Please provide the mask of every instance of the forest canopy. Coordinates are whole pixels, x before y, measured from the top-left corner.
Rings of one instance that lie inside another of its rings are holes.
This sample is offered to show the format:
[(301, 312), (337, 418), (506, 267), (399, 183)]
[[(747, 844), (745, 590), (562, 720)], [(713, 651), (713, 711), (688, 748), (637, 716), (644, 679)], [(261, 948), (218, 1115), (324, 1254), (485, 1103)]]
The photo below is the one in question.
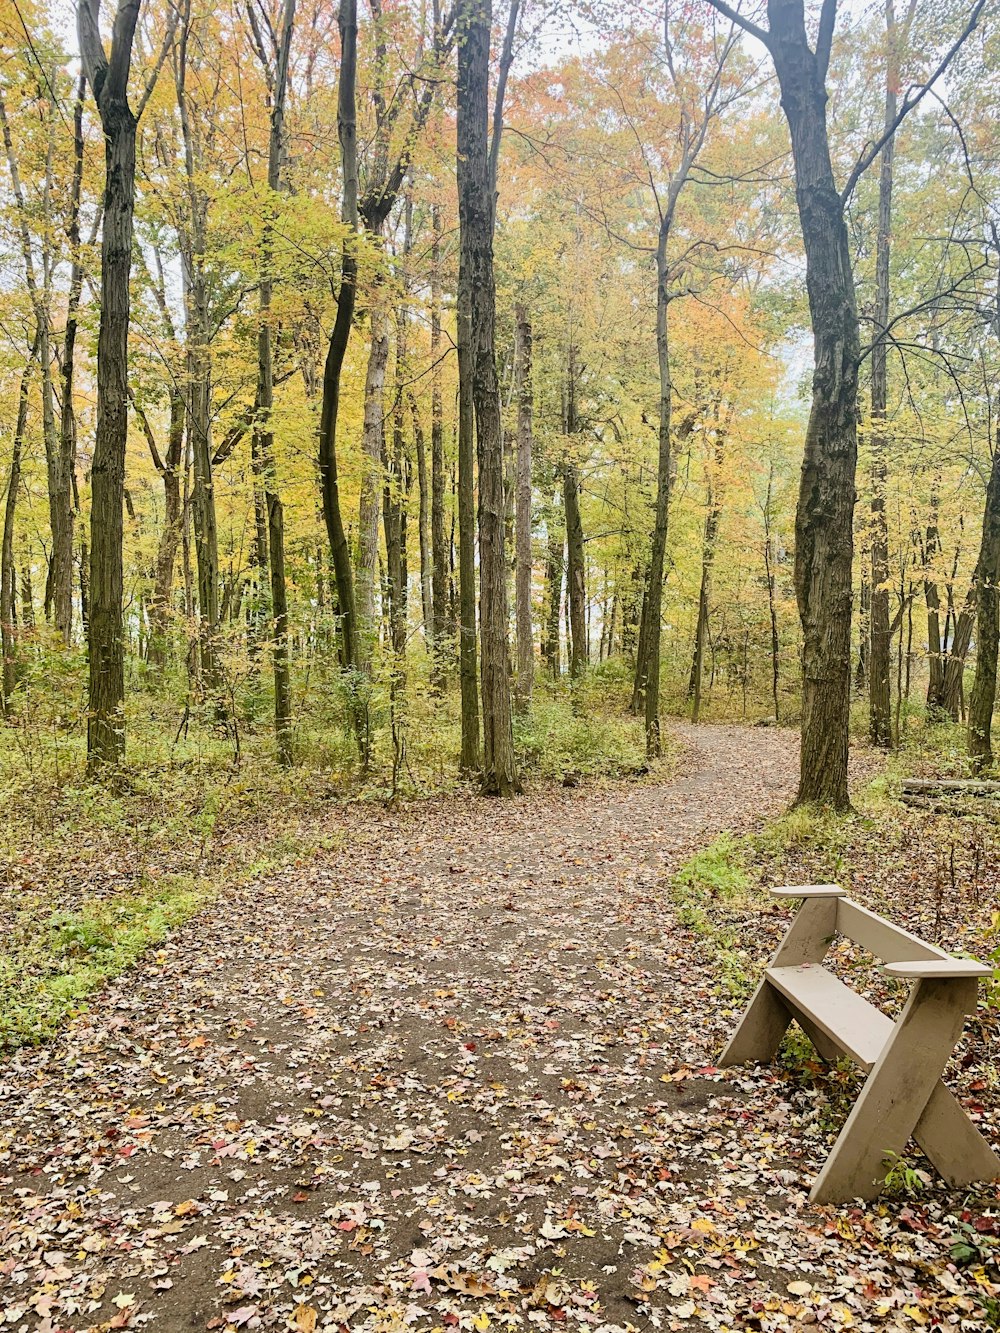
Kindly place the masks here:
[(560, 746), (599, 749), (598, 766), (636, 767), (660, 754), (663, 713), (801, 723), (801, 800), (844, 806), (850, 722), (890, 748), (919, 717), (967, 720), (971, 763), (991, 765), (1000, 579), (1000, 464), (996, 463), (1000, 278), (996, 11), (986, 0), (882, 5), (674, 3), (437, 3), (150, 0), (64, 5), (8, 0), (1, 17), (0, 115), (6, 158), (0, 197), (0, 463), (5, 491), (0, 588), (4, 712), (14, 732), (52, 735), (48, 753), (98, 779), (197, 744), (236, 761), (252, 746), (271, 761), (406, 784), (459, 769), (501, 795)]

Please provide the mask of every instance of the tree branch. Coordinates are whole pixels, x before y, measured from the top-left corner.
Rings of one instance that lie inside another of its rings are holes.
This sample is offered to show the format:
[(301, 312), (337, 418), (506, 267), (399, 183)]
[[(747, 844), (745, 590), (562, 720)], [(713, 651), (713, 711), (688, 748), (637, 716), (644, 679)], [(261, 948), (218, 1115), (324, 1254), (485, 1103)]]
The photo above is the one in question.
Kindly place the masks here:
[(766, 30), (745, 17), (723, 0), (708, 0), (714, 9), (764, 45), (770, 51), (770, 33)]
[[(880, 138), (861, 154), (841, 194), (841, 201), (846, 204), (860, 178), (890, 140), (904, 119), (919, 103), (949, 66), (952, 60), (976, 27), (987, 0), (977, 0), (963, 30), (941, 60), (929, 79), (917, 89), (909, 91), (892, 124)], [(717, 0), (710, 0), (714, 5)]]

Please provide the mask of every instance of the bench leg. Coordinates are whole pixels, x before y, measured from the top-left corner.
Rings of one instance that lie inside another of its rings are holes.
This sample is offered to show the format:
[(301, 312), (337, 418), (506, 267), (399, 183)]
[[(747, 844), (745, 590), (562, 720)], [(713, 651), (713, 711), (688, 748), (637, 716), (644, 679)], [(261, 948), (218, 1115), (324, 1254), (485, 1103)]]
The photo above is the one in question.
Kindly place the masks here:
[[(718, 1062), (719, 1067), (757, 1062), (768, 1063), (774, 1058), (792, 1015), (778, 994), (765, 978), (760, 983), (738, 1026)], [(825, 958), (836, 930), (837, 898), (814, 898), (805, 900), (769, 965), (773, 967), (820, 963)]]
[(961, 1187), (975, 1183), (994, 1180), (1000, 1177), (1000, 1160), (948, 1088), (939, 1080), (913, 1132), (914, 1139), (945, 1181), (953, 1187)]
[(825, 1033), (801, 1014), (794, 1015), (796, 1021), (805, 1033), (821, 1058), (826, 1064), (834, 1066), (844, 1058), (844, 1051), (839, 1048), (827, 1037)]
[(723, 1067), (751, 1063), (768, 1063), (773, 1060), (792, 1016), (775, 989), (764, 978), (760, 983), (736, 1030), (731, 1037), (718, 1061), (718, 1066)]
[[(818, 1203), (845, 1201), (854, 1198), (872, 1199), (881, 1192), (887, 1172), (886, 1158), (901, 1153), (924, 1113), (939, 1081), (939, 1076), (962, 1033), (966, 1014), (976, 1008), (978, 986), (974, 978), (958, 980), (921, 979), (915, 984), (906, 1005), (812, 1189), (809, 1199)], [(935, 1116), (931, 1118), (931, 1136), (935, 1147), (940, 1133)]]

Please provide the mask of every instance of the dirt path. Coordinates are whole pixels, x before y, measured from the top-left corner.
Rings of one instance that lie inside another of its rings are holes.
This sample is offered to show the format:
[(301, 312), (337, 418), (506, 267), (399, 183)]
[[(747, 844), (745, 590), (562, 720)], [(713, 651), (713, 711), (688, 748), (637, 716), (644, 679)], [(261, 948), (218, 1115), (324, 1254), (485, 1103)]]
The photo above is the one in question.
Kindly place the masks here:
[(740, 1071), (724, 1079), (709, 1067), (732, 1017), (696, 940), (671, 922), (668, 875), (699, 844), (781, 807), (794, 790), (795, 739), (786, 731), (679, 727), (686, 753), (677, 780), (666, 784), (559, 792), (502, 803), (458, 797), (392, 811), (350, 810), (330, 822), (344, 846), (282, 876), (221, 898), (136, 971), (111, 986), (57, 1043), (0, 1066), (0, 1327), (50, 1332), (96, 1328), (499, 1329), (798, 1328), (799, 1321), (891, 1327), (941, 1249), (940, 1239), (912, 1232), (886, 1238), (879, 1222), (808, 1211), (803, 1193), (817, 1152), (787, 1086), (770, 1071)]

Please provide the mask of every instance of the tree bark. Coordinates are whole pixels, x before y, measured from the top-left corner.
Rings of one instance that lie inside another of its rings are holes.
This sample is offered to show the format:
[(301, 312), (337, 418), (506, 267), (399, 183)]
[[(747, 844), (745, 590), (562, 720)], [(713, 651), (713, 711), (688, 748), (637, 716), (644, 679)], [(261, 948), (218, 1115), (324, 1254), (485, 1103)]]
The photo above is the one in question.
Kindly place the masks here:
[(559, 520), (560, 491), (557, 489), (547, 516), (546, 574), (547, 606), (543, 627), (542, 656), (547, 663), (553, 679), (558, 680), (561, 672), (560, 623), (565, 546), (564, 533)]
[(517, 681), (515, 704), (519, 712), (526, 712), (530, 706), (533, 682), (534, 656), (531, 609), (532, 556), (531, 507), (532, 429), (533, 403), (532, 360), (532, 329), (525, 305), (517, 304), (515, 311), (517, 330), (517, 398), (518, 402), (516, 476), (515, 561), (515, 612), (517, 655)]
[(370, 315), (370, 346), (364, 393), (364, 414), (362, 432), (362, 473), (359, 509), (359, 529), (356, 591), (359, 628), (359, 648), (364, 662), (368, 664), (377, 634), (375, 603), (379, 546), (379, 521), (383, 487), (383, 459), (385, 450), (384, 393), (389, 354), (389, 321), (380, 284), (374, 295)]
[[(272, 233), (273, 219), (270, 212), (262, 235), (259, 297), (257, 415), (255, 427), (267, 515), (268, 549), (272, 627), (272, 658), (276, 752), (279, 764), (288, 765), (293, 761), (289, 637), (283, 506), (278, 488), (272, 421), (274, 380), (271, 332), (273, 287), (272, 264), (273, 256)], [(272, 203), (280, 188), (284, 148), (283, 125), (291, 44), (297, 0), (285, 0), (279, 45), (273, 74), (269, 140), (267, 183)]]
[[(579, 499), (581, 488), (579, 470), (574, 460), (570, 459), (562, 467), (567, 559), (566, 567), (570, 638), (570, 677), (575, 680), (582, 674), (589, 660), (588, 641), (586, 622), (586, 591), (584, 537)], [(566, 434), (572, 441), (579, 433), (579, 419), (577, 407), (577, 375), (575, 346), (569, 348), (566, 403)]]
[(945, 712), (954, 721), (958, 721), (962, 714), (964, 687), (964, 677), (966, 662), (976, 619), (979, 584), (978, 566), (956, 620), (950, 646), (945, 654), (943, 695), (942, 700)]
[(702, 567), (691, 677), (689, 684), (689, 696), (692, 701), (692, 722), (697, 723), (700, 718), (702, 691), (704, 651), (708, 631), (711, 584), (718, 533), (722, 511), (722, 468), (725, 450), (725, 434), (717, 421), (717, 432), (713, 458), (708, 481), (708, 508), (705, 520), (703, 540)]
[(775, 722), (780, 721), (779, 691), (780, 677), (780, 642), (776, 603), (776, 579), (773, 564), (773, 545), (771, 529), (771, 506), (773, 490), (773, 460), (769, 468), (767, 493), (763, 512), (764, 524), (764, 562), (770, 624), (772, 695), (774, 706)]
[(394, 394), (392, 416), (392, 449), (386, 449), (383, 465), (383, 517), (386, 551), (386, 577), (387, 607), (391, 646), (394, 658), (394, 675), (399, 673), (405, 654), (407, 622), (407, 588), (405, 549), (406, 464), (403, 426), (405, 411), (405, 373), (407, 330), (407, 311), (405, 306), (398, 311)]
[(436, 690), (443, 689), (445, 664), (453, 649), (447, 646), (449, 616), (449, 546), (445, 529), (445, 475), (441, 354), (441, 220), (439, 208), (436, 204), (432, 206), (431, 305), (430, 319), (431, 383), (431, 526), (434, 664), (433, 669), (433, 683)]
[[(356, 297), (357, 271), (358, 183), (356, 104), (357, 48), (357, 0), (341, 0), (338, 19), (341, 41), (341, 64), (338, 91), (338, 135), (340, 143), (343, 179), (342, 218), (349, 228), (342, 252), (341, 281), (334, 326), (330, 336), (323, 377), (319, 435), (319, 466), (323, 512), (335, 571), (344, 666), (353, 670), (358, 664), (357, 622), (352, 561), (341, 509), (336, 450), (336, 437), (342, 372), (351, 330)], [(368, 753), (363, 728), (358, 730), (364, 762)]]
[(670, 295), (667, 250), (669, 238), (669, 222), (666, 216), (659, 230), (657, 250), (657, 299), (656, 332), (659, 385), (658, 446), (656, 505), (645, 599), (641, 616), (634, 691), (634, 706), (641, 706), (644, 710), (647, 755), (653, 758), (660, 756), (662, 750), (659, 715), (659, 698), (662, 598), (672, 476), (671, 442), (672, 394), (668, 317)]
[(417, 402), (415, 396), (408, 391), (407, 396), (409, 404), (412, 425), (418, 486), (418, 526), (420, 569), (421, 607), (425, 638), (429, 655), (433, 663), (436, 652), (432, 578), (431, 531), (431, 501), (426, 452), (426, 440)]
[(127, 87), (139, 0), (120, 0), (115, 22), (110, 58), (104, 52), (96, 22), (96, 12), (88, 0), (79, 0), (77, 13), (80, 48), (86, 75), (95, 97), (104, 133), (106, 170), (101, 249), (101, 291), (97, 362), (97, 419), (91, 475), (91, 566), (88, 638), (89, 660), (88, 768), (92, 771), (121, 762), (125, 751), (123, 597), (123, 515), (125, 458), (128, 422), (129, 281), (131, 266), (135, 188), (136, 119), (128, 102)]
[(944, 662), (940, 622), (940, 597), (936, 579), (933, 575), (933, 563), (941, 548), (938, 521), (938, 508), (939, 480), (936, 476), (931, 488), (930, 503), (930, 512), (925, 535), (924, 564), (924, 593), (927, 618), (927, 629), (929, 660), (929, 675), (926, 702), (928, 712), (931, 716), (941, 713), (944, 705)]
[(174, 572), (182, 525), (180, 475), (183, 459), (186, 408), (184, 393), (177, 387), (171, 387), (169, 399), (169, 420), (167, 450), (159, 470), (164, 490), (164, 521), (158, 542), (154, 578), (154, 586), (149, 609), (151, 623), (147, 659), (151, 666), (161, 667), (166, 663), (170, 629), (170, 614)]
[[(871, 592), (870, 615), (871, 646), (869, 676), (870, 734), (873, 745), (887, 749), (892, 745), (890, 667), (888, 534), (886, 504), (888, 438), (886, 428), (887, 392), (887, 346), (884, 336), (889, 324), (890, 292), (890, 259), (894, 141), (893, 135), (881, 150), (876, 251), (875, 344), (872, 351), (871, 385), (872, 441), (871, 556)], [(896, 121), (897, 105), (898, 64), (893, 0), (885, 0), (887, 55), (886, 86), (884, 104), (884, 131), (889, 134)]]
[[(507, 613), (507, 562), (505, 558), (503, 448), (499, 390), (495, 358), (495, 286), (493, 264), (493, 199), (488, 147), (488, 101), (491, 12), (490, 0), (462, 0), (458, 16), (457, 163), (462, 269), (460, 296), (466, 312), (464, 369), (471, 382), (479, 479), (478, 524), (480, 559), (481, 668), (483, 723), (482, 787), (485, 794), (507, 795), (519, 790), (513, 747)], [(463, 614), (463, 635), (468, 626)], [(463, 603), (467, 591), (463, 580)]]
[(991, 731), (996, 695), (1000, 607), (998, 603), (998, 584), (1000, 580), (1000, 429), (998, 429), (985, 503), (981, 547), (976, 573), (977, 597), (977, 632), (975, 677), (969, 701), (968, 728), (969, 754), (976, 772), (993, 764)]
[(27, 425), (30, 381), (37, 356), (40, 339), (36, 330), (36, 337), (22, 372), (19, 386), (16, 422), (13, 438), (3, 521), (2, 544), (0, 548), (0, 633), (2, 637), (2, 702), (4, 715), (8, 713), (17, 681), (16, 591), (14, 559), (15, 518), (18, 494), (20, 486), (23, 443)]
[(205, 174), (200, 130), (192, 121), (187, 86), (187, 51), (192, 16), (188, 0), (175, 59), (175, 84), (183, 143), (187, 194), (187, 213), (178, 227), (185, 314), (186, 367), (187, 387), (186, 423), (193, 466), (192, 514), (195, 540), (199, 618), (200, 682), (219, 716), (225, 714), (224, 691), (219, 646), (219, 569), (217, 519), (213, 479), (212, 416), (212, 333), (210, 283), (206, 259), (209, 198), (204, 184)]
[(768, 0), (771, 49), (791, 136), (798, 208), (806, 257), (806, 281), (814, 340), (814, 377), (796, 516), (795, 588), (802, 627), (803, 707), (798, 801), (849, 809), (847, 777), (849, 734), (851, 593), (857, 438), (857, 390), (860, 341), (849, 241), (842, 200), (833, 177), (826, 118), (826, 51), (816, 53), (808, 44), (802, 0)]
[(460, 770), (469, 774), (479, 771), (481, 765), (475, 577), (476, 566), (475, 499), (475, 420), (472, 393), (471, 325), (469, 308), (471, 301), (467, 262), (463, 252), (460, 258), (456, 320), (459, 376), (457, 509), (459, 538), (459, 669), (461, 706), (461, 735)]

